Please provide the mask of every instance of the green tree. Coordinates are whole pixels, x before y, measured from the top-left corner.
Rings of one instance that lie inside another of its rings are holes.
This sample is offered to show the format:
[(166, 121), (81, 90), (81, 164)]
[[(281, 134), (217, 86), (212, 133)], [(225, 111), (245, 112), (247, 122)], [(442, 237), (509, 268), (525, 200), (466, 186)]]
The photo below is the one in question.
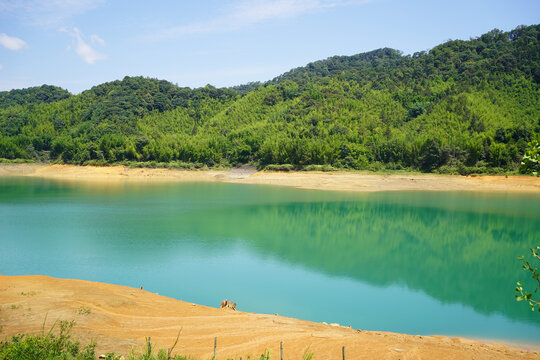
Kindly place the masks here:
[(540, 169), (540, 143), (536, 140), (532, 140), (534, 141), (529, 142), (528, 147), (524, 154), (521, 164), (521, 171), (524, 173), (529, 173), (539, 177)]
[[(527, 301), (530, 306), (533, 312), (536, 308), (540, 313), (540, 298), (536, 297), (533, 300), (533, 294), (524, 289), (523, 284), (517, 281), (517, 286), (514, 291), (517, 293), (516, 298), (517, 301)], [(526, 260), (524, 256), (520, 256), (518, 259), (523, 262), (522, 268), (526, 271), (531, 272), (531, 277), (536, 284), (536, 288), (532, 293), (536, 294), (540, 288), (540, 273), (539, 269)], [(532, 255), (536, 260), (540, 261), (540, 246), (537, 246), (536, 249), (531, 249)]]

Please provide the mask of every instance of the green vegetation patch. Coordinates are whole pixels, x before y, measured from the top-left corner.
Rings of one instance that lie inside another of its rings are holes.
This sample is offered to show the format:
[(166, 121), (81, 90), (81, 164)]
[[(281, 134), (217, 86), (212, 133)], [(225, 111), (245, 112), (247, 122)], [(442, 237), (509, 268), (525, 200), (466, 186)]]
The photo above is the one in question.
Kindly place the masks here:
[(474, 39), (449, 41), (428, 51), (405, 56), (396, 50), (385, 48), (351, 56), (336, 56), (292, 70), (270, 81), (220, 89), (210, 86), (194, 89), (176, 86), (168, 81), (136, 77), (101, 84), (76, 96), (56, 87), (45, 86), (0, 93), (0, 158), (8, 160), (103, 165), (128, 163), (134, 166), (191, 168), (235, 166), (245, 164), (282, 171), (288, 169), (350, 169), (375, 171), (394, 170), (468, 174), (477, 173), (528, 173), (531, 166), (521, 167), (522, 159), (530, 166), (530, 142), (540, 141), (540, 25), (519, 27), (509, 32), (494, 30)]
[[(79, 343), (72, 340), (70, 334), (70, 330), (74, 326), (74, 322), (61, 321), (55, 324), (48, 333), (43, 333), (36, 335), (17, 335), (0, 342), (0, 360), (25, 360), (29, 359), (36, 360), (95, 360), (95, 342), (83, 347)], [(58, 333), (54, 331), (56, 326), (58, 326)]]

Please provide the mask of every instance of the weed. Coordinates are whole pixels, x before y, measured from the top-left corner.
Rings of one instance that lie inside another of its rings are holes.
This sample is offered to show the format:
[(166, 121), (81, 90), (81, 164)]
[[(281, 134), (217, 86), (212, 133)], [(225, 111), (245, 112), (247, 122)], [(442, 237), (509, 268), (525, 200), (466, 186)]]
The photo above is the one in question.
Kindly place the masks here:
[(120, 355), (116, 355), (115, 353), (109, 353), (105, 354), (105, 357), (104, 357), (100, 355), (100, 359), (111, 360), (121, 360), (124, 358)]
[(308, 346), (305, 350), (303, 356), (302, 355), (302, 360), (312, 360), (314, 353), (310, 350), (310, 346)]
[(91, 313), (91, 311), (90, 307), (86, 307), (82, 306), (75, 312), (80, 315), (87, 315)]
[[(35, 335), (16, 335), (0, 341), (0, 360), (47, 360), (51, 359), (64, 360), (95, 360), (96, 356), (95, 351), (96, 343), (92, 342), (84, 347), (78, 342), (71, 340), (71, 329), (75, 326), (75, 321), (56, 321), (46, 333), (44, 327), (46, 320), (46, 316), (41, 334)], [(130, 353), (125, 356), (119, 355), (113, 352), (100, 356), (101, 359), (112, 360), (192, 360), (196, 358), (177, 355), (172, 356), (171, 353), (177, 344), (182, 329), (180, 329), (177, 337), (171, 348), (167, 349), (161, 349), (156, 352), (149, 338), (147, 338), (141, 354), (136, 355), (133, 347)], [(270, 350), (266, 350), (262, 355), (254, 357), (248, 356), (247, 360), (271, 360), (271, 355)], [(302, 360), (312, 360), (313, 354), (308, 347), (305, 351)], [(0, 333), (2, 330), (2, 326), (0, 326)], [(234, 360), (230, 358), (227, 360)]]
[(260, 356), (260, 360), (270, 360), (271, 358), (270, 350), (266, 350), (265, 353), (264, 353)]
[[(0, 342), (0, 359), (21, 360), (25, 359), (42, 360), (54, 359), (73, 360), (95, 360), (95, 355), (94, 350), (96, 345), (93, 342), (81, 349), (80, 343), (71, 341), (70, 332), (75, 323), (73, 322), (62, 321), (55, 322), (47, 334), (43, 333), (38, 335), (15, 335), (10, 338)], [(59, 329), (56, 335), (54, 331), (57, 324)]]
[[(179, 337), (182, 330), (181, 328), (178, 333), (177, 337), (172, 347), (167, 350), (163, 349), (158, 350), (157, 354), (155, 356), (153, 355), (154, 349), (151, 343), (150, 338), (147, 338), (144, 346), (144, 350), (142, 354), (138, 356), (136, 356), (133, 348), (126, 358), (128, 360), (187, 360), (192, 359), (181, 355), (172, 356), (171, 353), (178, 342)], [(115, 360), (115, 357), (110, 359)]]
[(311, 351), (306, 350), (306, 351), (303, 355), (302, 359), (305, 360), (312, 360), (312, 359), (314, 355), (315, 354)]

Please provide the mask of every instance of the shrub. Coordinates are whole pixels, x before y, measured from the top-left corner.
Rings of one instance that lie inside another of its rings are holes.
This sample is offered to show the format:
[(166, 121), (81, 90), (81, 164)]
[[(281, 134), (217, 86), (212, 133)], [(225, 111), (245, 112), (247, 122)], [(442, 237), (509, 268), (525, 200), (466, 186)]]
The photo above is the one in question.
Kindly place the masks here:
[[(83, 348), (78, 342), (72, 341), (70, 332), (75, 323), (73, 322), (61, 321), (54, 324), (47, 334), (44, 333), (36, 335), (17, 335), (0, 342), (0, 360), (25, 360), (29, 359), (36, 360), (95, 360), (95, 343), (91, 343)], [(59, 328), (58, 334), (54, 334), (54, 330), (57, 324)]]

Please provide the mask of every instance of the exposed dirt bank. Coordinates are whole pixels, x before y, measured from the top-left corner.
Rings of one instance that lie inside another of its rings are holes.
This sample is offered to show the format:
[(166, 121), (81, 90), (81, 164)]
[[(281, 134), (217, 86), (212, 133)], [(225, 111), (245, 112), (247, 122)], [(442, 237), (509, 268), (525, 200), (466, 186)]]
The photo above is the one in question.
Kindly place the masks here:
[(257, 172), (243, 169), (227, 171), (211, 170), (187, 170), (153, 169), (139, 168), (133, 169), (121, 166), (107, 167), (61, 165), (10, 164), (2, 164), (0, 168), (0, 176), (22, 176), (107, 183), (124, 182), (215, 182), (279, 185), (308, 189), (350, 191), (392, 191), (407, 190), (448, 191), (492, 191), (515, 192), (540, 192), (540, 178), (527, 176), (473, 176), (469, 177), (449, 175), (420, 174), (402, 175), (385, 175), (354, 172), (269, 172), (265, 171)]
[(345, 346), (348, 359), (540, 359), (540, 353), (524, 351), (497, 344), (486, 344), (462, 338), (452, 338), (441, 336), (415, 336), (384, 332), (371, 332), (299, 320), (285, 317), (211, 308), (177, 300), (134, 288), (86, 281), (57, 279), (43, 276), (0, 276), (0, 324), (3, 328), (0, 337), (18, 333), (37, 333), (41, 331), (44, 319), (47, 313), (46, 330), (57, 320), (75, 320), (77, 324), (73, 331), (75, 337), (84, 343), (97, 339), (99, 354), (110, 351), (127, 352), (133, 347), (140, 350), (146, 337), (151, 337), (153, 343), (159, 347), (171, 347), (178, 332), (182, 328), (180, 339), (176, 349), (180, 354), (190, 354), (205, 359), (211, 358), (213, 350), (214, 337), (218, 337), (217, 358), (221, 359), (260, 354), (269, 348), (276, 359), (279, 355), (279, 343), (283, 340), (286, 359), (300, 359), (307, 347), (315, 353), (314, 359), (341, 359), (341, 347)]

